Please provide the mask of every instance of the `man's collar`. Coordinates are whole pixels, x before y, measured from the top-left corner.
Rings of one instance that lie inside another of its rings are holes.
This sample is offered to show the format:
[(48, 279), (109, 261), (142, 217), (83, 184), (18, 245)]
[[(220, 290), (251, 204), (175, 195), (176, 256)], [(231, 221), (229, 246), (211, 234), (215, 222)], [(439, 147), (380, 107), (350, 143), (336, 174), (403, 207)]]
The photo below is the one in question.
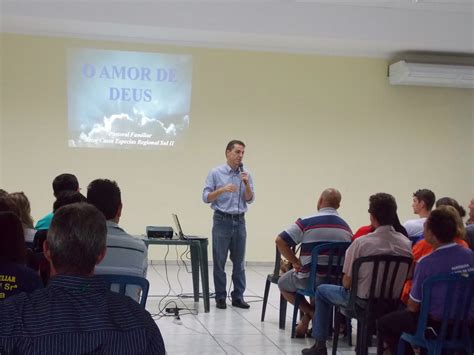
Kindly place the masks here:
[(329, 212), (336, 213), (337, 215), (337, 210), (335, 208), (331, 207), (325, 207), (321, 208), (317, 211), (320, 212)]
[(457, 245), (455, 242), (451, 242), (453, 243), (443, 244), (439, 246), (439, 247), (434, 250), (433, 251), (433, 252), (441, 250), (446, 249), (453, 247)]
[(391, 225), (381, 225), (377, 227), (376, 230), (377, 231), (382, 230), (384, 231), (389, 230), (394, 230), (394, 227)]
[(228, 173), (233, 172), (238, 172), (238, 168), (234, 169), (232, 169), (232, 167), (227, 163), (225, 164), (226, 170)]
[(108, 289), (106, 285), (100, 278), (94, 276), (90, 276), (68, 275), (60, 274), (51, 278), (49, 285), (51, 287), (57, 287), (71, 289), (79, 291), (84, 292), (91, 290), (104, 289)]
[(107, 226), (114, 227), (119, 227), (117, 223), (112, 220), (107, 220), (106, 223)]

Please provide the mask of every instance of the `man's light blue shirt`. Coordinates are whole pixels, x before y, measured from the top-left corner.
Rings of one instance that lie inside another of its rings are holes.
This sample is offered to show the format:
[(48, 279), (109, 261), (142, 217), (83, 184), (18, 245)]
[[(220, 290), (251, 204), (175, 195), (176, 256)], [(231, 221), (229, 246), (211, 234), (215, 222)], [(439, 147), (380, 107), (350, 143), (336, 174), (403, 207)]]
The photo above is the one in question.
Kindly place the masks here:
[(254, 186), (252, 177), (250, 173), (247, 169), (244, 169), (248, 176), (248, 181), (252, 194), (251, 200), (247, 201), (245, 199), (245, 184), (242, 182), (239, 169), (234, 170), (227, 164), (225, 164), (212, 169), (207, 176), (202, 196), (204, 202), (209, 203), (208, 198), (208, 194), (228, 184), (234, 184), (238, 189), (234, 192), (226, 192), (219, 195), (216, 200), (211, 203), (211, 208), (225, 213), (236, 214), (245, 213), (247, 210), (247, 204), (253, 202), (255, 198)]

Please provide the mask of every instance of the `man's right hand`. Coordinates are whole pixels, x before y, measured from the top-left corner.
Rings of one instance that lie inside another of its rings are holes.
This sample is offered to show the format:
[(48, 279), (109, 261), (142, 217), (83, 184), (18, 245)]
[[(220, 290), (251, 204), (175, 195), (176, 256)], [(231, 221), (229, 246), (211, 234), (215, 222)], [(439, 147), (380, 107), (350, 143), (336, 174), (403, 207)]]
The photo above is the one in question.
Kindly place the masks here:
[(237, 190), (237, 186), (234, 184), (229, 183), (229, 184), (226, 185), (221, 188), (221, 191), (224, 192), (235, 192)]
[(298, 260), (297, 262), (292, 264), (293, 268), (296, 272), (298, 272), (302, 269), (302, 265), (300, 261)]
[(234, 184), (228, 183), (230, 184), (228, 184), (213, 191), (208, 194), (207, 198), (207, 202), (210, 202), (208, 203), (215, 201), (221, 194), (230, 192), (231, 193), (236, 191), (237, 190), (237, 186)]

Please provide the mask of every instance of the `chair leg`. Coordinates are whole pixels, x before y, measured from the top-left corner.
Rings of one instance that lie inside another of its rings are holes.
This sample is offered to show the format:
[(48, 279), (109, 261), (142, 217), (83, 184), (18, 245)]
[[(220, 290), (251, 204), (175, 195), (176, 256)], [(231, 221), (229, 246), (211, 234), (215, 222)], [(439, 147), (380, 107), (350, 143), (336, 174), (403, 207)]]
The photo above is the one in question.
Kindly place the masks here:
[(265, 286), (263, 301), (262, 308), (261, 316), (261, 320), (263, 323), (265, 316), (266, 308), (268, 300), (269, 291), (271, 282), (268, 280), (267, 279)]
[(336, 307), (332, 306), (331, 307), (331, 312), (330, 310), (331, 317), (331, 321), (329, 322), (328, 337), (332, 337), (333, 333), (333, 328), (336, 320), (335, 317), (336, 317), (335, 313)]
[(397, 350), (397, 355), (404, 355), (405, 351), (405, 347), (406, 343), (405, 342), (401, 337), (398, 343)]
[(383, 340), (381, 335), (380, 332), (377, 331), (377, 355), (383, 355), (384, 348), (383, 345)]
[(368, 321), (362, 321), (361, 328), (361, 344), (359, 348), (360, 352), (360, 355), (368, 355), (368, 351), (369, 341), (370, 332), (368, 330), (369, 326)]
[(360, 353), (361, 342), (362, 330), (361, 323), (359, 319), (357, 319), (357, 325), (356, 340), (355, 351), (357, 355), (361, 354)]
[(285, 329), (286, 318), (287, 302), (285, 298), (281, 295), (280, 296), (280, 300), (279, 319), (279, 328), (281, 329)]
[(338, 307), (335, 307), (335, 318), (333, 335), (332, 354), (332, 355), (336, 355), (337, 351), (338, 340), (339, 336), (339, 332), (342, 315), (340, 314), (339, 309)]
[(352, 328), (351, 319), (350, 317), (346, 317), (346, 331), (348, 339), (348, 346), (351, 347), (352, 347)]
[(297, 293), (296, 293), (294, 306), (292, 322), (291, 333), (291, 338), (295, 338), (295, 332), (297, 320), (298, 313), (299, 309), (299, 305), (301, 301), (301, 297), (303, 297), (303, 296)]

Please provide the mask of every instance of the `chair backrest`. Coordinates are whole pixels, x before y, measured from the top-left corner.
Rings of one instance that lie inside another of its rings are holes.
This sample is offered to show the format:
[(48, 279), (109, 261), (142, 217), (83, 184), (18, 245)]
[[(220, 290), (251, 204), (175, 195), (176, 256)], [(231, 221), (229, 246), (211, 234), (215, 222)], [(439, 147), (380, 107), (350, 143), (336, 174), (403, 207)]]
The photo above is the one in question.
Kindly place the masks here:
[(318, 278), (322, 279), (319, 283), (340, 285), (342, 281), (342, 269), (346, 250), (350, 246), (351, 242), (331, 242), (329, 243), (324, 243), (317, 245), (312, 249), (311, 258), (311, 265), (308, 289), (315, 291), (318, 284), (317, 280)]
[[(352, 281), (351, 290), (348, 307), (358, 310), (356, 305), (362, 305), (368, 315), (374, 310), (377, 314), (383, 314), (394, 310), (397, 308), (403, 286), (412, 262), (412, 258), (408, 257), (383, 254), (358, 258), (355, 261), (352, 268)], [(359, 298), (358, 294), (361, 270), (366, 267), (372, 267), (371, 273), (369, 291), (368, 297)]]
[(273, 273), (272, 282), (278, 282), (279, 275), (280, 271), (281, 261), (281, 254), (277, 247), (276, 246), (276, 250), (274, 268)]
[[(137, 288), (137, 292), (142, 291), (139, 298), (139, 302), (145, 309), (149, 288), (149, 283), (147, 279), (143, 277), (135, 276), (124, 275), (110, 274), (101, 274), (96, 276), (100, 278), (109, 286), (112, 291), (120, 293), (120, 294), (129, 295), (129, 292), (127, 292), (127, 286), (131, 286)], [(129, 296), (133, 299), (138, 302), (138, 293), (136, 297)], [(118, 290), (117, 287), (115, 285), (118, 285)]]
[(474, 273), (463, 273), (439, 275), (428, 278), (423, 282), (422, 289), (422, 300), (417, 330), (415, 336), (425, 338), (425, 330), (428, 326), (429, 314), (431, 306), (431, 298), (434, 288), (444, 296), (443, 318), (437, 333), (436, 341), (443, 342), (447, 340), (454, 340), (462, 338), (469, 339), (469, 323), (473, 319), (469, 320), (469, 315), (474, 307)]

